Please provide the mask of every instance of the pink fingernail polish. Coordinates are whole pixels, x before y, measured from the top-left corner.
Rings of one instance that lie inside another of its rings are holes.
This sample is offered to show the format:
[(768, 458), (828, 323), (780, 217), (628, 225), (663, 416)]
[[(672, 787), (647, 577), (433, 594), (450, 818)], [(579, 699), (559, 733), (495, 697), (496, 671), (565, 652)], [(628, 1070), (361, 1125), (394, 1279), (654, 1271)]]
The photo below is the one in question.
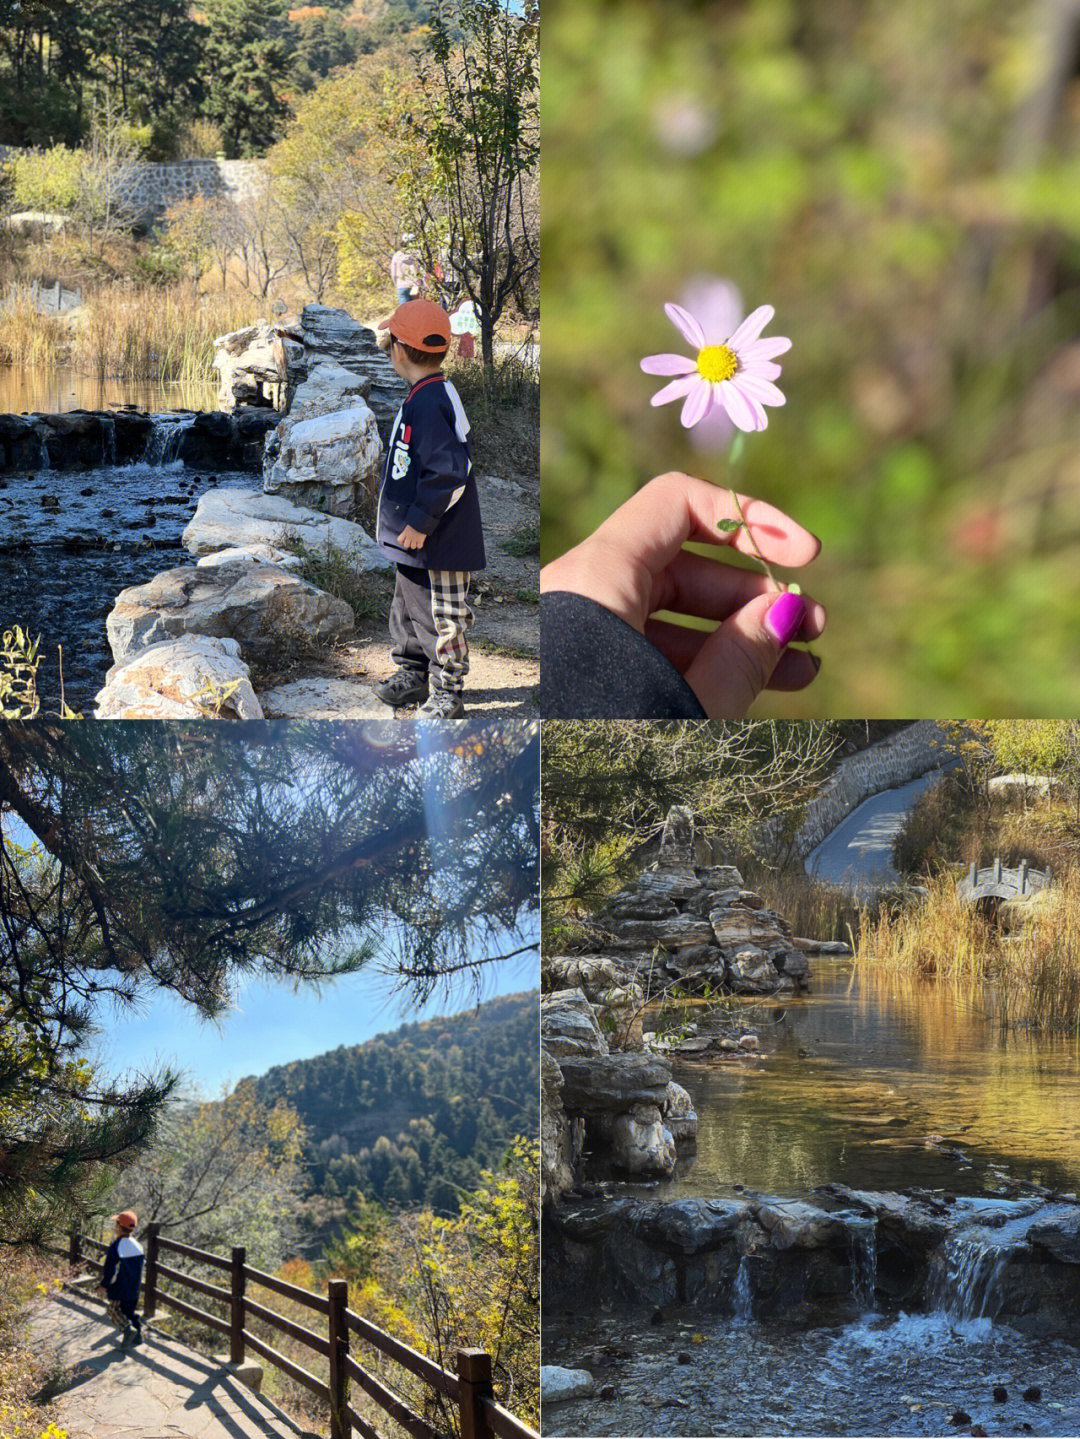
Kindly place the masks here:
[(799, 595), (785, 591), (770, 608), (765, 617), (765, 625), (780, 645), (786, 646), (796, 634), (806, 614), (805, 600)]

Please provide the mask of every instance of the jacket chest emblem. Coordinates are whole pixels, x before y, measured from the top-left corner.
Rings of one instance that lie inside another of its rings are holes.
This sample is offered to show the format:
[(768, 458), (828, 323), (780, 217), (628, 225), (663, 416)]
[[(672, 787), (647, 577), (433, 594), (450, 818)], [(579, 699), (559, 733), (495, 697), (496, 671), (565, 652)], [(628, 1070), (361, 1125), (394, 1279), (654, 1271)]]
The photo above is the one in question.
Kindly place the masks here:
[(391, 477), (395, 482), (402, 479), (408, 471), (410, 461), (409, 444), (411, 437), (411, 426), (406, 426), (399, 436), (395, 441), (392, 458)]

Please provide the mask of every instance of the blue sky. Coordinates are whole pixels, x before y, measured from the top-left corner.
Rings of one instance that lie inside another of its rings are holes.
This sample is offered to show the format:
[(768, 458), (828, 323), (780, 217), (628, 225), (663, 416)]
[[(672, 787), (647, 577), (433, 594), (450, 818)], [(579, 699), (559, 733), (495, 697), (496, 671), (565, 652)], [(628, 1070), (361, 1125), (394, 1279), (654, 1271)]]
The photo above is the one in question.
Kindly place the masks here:
[[(163, 1062), (184, 1071), (201, 1090), (214, 1094), (223, 1083), (264, 1072), (274, 1065), (320, 1054), (342, 1045), (354, 1045), (410, 1021), (463, 1011), (476, 1003), (472, 989), (462, 983), (449, 1000), (442, 993), (422, 1009), (391, 990), (391, 981), (360, 973), (326, 986), (319, 995), (305, 988), (294, 993), (282, 984), (250, 983), (245, 987), (236, 1007), (215, 1023), (198, 1019), (189, 1008), (165, 993), (158, 996), (140, 1013), (102, 1015), (102, 1031), (91, 1051), (110, 1075), (130, 1070), (145, 1071)], [(538, 960), (535, 954), (487, 967), (481, 998), (486, 999), (539, 987)], [(524, 939), (509, 937), (498, 952), (518, 948)]]

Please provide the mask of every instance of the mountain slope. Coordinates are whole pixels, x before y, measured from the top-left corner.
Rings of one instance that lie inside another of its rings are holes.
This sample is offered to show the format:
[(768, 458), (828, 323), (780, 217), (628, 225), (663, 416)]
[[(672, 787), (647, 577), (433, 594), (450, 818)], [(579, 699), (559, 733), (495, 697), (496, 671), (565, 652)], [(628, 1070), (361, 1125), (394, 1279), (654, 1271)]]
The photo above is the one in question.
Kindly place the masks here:
[(258, 1097), (269, 1104), (283, 1098), (298, 1111), (307, 1131), (306, 1156), (313, 1195), (352, 1208), (359, 1198), (395, 1205), (429, 1204), (440, 1211), (455, 1211), (460, 1191), (474, 1188), (481, 1169), (496, 1164), (514, 1135), (536, 1136), (539, 1126), (538, 993), (498, 997), (466, 1013), (408, 1024), (355, 1047), (342, 1046), (323, 1055), (274, 1068), (253, 1081)]

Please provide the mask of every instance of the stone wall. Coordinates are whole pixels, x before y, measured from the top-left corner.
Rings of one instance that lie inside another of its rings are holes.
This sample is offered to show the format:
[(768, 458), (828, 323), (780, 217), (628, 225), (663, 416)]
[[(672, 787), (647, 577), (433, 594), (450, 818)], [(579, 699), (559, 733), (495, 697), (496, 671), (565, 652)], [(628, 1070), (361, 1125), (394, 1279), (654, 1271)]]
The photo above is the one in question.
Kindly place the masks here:
[[(133, 201), (143, 225), (160, 221), (169, 205), (199, 195), (209, 197), (224, 195), (240, 203), (257, 192), (265, 171), (265, 163), (258, 160), (194, 159), (167, 163), (140, 162), (136, 167)], [(20, 152), (16, 148), (0, 146), (0, 163), (13, 158)]]
[(804, 858), (853, 811), (868, 798), (885, 790), (899, 787), (948, 762), (942, 728), (936, 721), (918, 721), (877, 743), (840, 761), (835, 771), (807, 807), (805, 817), (795, 836), (795, 848), (799, 858)]

